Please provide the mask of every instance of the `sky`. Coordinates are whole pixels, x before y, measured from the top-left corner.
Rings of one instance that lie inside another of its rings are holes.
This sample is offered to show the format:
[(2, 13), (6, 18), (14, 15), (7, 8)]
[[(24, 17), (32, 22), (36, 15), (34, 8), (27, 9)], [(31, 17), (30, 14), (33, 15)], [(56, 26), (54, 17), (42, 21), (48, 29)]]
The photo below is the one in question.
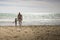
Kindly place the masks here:
[(26, 13), (60, 13), (60, 0), (0, 0), (0, 13), (19, 13), (17, 12)]

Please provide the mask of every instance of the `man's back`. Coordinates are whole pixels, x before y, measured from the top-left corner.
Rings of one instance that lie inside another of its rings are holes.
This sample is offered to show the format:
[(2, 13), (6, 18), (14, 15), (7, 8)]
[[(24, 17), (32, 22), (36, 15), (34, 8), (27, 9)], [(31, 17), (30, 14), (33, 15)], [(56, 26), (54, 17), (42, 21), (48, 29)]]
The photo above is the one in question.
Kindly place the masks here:
[(22, 16), (19, 12), (18, 16), (19, 17), (17, 18), (22, 20)]

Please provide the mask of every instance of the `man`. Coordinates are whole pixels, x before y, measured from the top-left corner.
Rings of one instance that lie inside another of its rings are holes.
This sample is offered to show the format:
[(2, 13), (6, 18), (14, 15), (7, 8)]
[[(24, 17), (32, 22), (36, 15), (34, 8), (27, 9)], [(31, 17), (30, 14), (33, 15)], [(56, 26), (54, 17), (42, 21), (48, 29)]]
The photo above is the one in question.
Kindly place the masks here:
[(18, 18), (19, 26), (21, 26), (22, 22), (22, 16), (19, 11)]

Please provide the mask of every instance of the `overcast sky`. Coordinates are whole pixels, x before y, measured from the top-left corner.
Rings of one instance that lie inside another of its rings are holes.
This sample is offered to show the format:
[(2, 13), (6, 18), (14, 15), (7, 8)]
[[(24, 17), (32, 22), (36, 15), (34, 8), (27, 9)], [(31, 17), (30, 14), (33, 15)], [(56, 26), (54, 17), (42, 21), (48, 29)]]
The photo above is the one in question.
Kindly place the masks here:
[(31, 13), (50, 13), (48, 12), (55, 13), (53, 12), (58, 13), (60, 13), (60, 0), (0, 0), (0, 13), (18, 13), (19, 11), (24, 13), (28, 13), (26, 12)]

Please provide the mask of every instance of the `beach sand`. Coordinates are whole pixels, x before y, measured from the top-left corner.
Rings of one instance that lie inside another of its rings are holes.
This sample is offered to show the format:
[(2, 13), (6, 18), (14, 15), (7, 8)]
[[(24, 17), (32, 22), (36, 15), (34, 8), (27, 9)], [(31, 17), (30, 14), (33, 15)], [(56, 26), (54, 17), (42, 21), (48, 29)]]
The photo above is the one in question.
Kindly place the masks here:
[(29, 26), (24, 26), (20, 27), (8, 26), (0, 26), (0, 40), (60, 40), (60, 25), (33, 25)]

